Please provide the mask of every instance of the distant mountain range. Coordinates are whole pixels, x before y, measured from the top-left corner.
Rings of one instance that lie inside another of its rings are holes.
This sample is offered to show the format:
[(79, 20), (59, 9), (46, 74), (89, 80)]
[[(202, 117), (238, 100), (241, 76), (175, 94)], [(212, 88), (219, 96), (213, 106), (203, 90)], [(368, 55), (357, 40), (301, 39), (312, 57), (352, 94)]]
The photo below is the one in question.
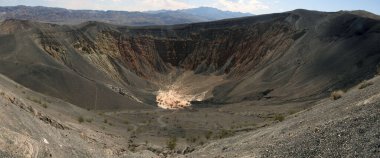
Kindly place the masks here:
[(165, 10), (141, 12), (117, 11), (84, 10), (72, 10), (61, 8), (42, 7), (40, 6), (35, 7), (25, 6), (12, 6), (10, 7), (0, 7), (0, 21), (4, 21), (6, 19), (13, 19), (28, 20), (52, 23), (61, 24), (70, 24), (68, 25), (79, 24), (88, 21), (97, 21), (120, 25), (130, 25), (134, 26), (151, 25), (167, 25), (188, 23), (212, 21), (231, 18), (235, 18), (247, 16), (253, 16), (253, 14), (236, 12), (224, 11), (214, 8), (206, 7), (178, 10)]
[(247, 13), (235, 12), (227, 11), (223, 11), (215, 8), (207, 7), (200, 7), (198, 8), (187, 9), (177, 10), (167, 10), (149, 11), (145, 13), (149, 13), (157, 14), (176, 15), (180, 15), (185, 17), (188, 16), (193, 16), (203, 21), (211, 21), (225, 19), (231, 18), (235, 18), (249, 16), (253, 16), (253, 14)]

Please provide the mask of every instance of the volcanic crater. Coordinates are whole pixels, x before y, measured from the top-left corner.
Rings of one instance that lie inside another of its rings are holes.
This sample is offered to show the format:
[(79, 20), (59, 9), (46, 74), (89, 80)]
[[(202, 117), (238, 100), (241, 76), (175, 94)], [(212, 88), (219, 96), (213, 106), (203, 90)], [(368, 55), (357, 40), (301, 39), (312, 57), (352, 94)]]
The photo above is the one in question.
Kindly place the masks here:
[[(52, 136), (46, 138), (51, 144), (65, 142), (63, 147), (47, 147), (39, 142), (25, 138), (31, 144), (41, 145), (41, 153), (61, 153), (67, 157), (93, 157), (129, 155), (133, 151), (143, 151), (147, 154), (161, 154), (177, 156), (190, 153), (194, 150), (202, 156), (202, 145), (221, 139), (271, 127), (296, 113), (307, 110), (329, 97), (334, 90), (347, 90), (366, 79), (370, 79), (378, 72), (380, 60), (380, 21), (361, 12), (320, 12), (304, 10), (297, 10), (289, 12), (201, 23), (164, 26), (152, 26), (138, 27), (113, 25), (99, 22), (88, 22), (78, 25), (60, 25), (22, 20), (6, 20), (0, 24), (0, 73), (3, 74), (1, 81), (19, 88), (5, 86), (0, 88), (13, 91), (6, 96), (17, 96), (24, 99), (20, 101), (43, 114), (37, 115), (50, 125), (62, 123), (63, 130), (33, 122), (32, 114), (18, 115), (29, 124), (36, 124), (52, 130), (44, 133), (56, 133), (70, 137), (70, 141)], [(166, 152), (168, 140), (176, 141), (176, 151)], [(23, 125), (32, 132), (33, 137), (38, 137), (41, 129), (36, 129), (28, 125)], [(94, 144), (93, 146), (80, 141), (76, 149), (72, 149), (70, 144), (83, 139)], [(46, 103), (48, 108), (34, 106)], [(75, 132), (67, 136), (67, 129)], [(16, 125), (8, 124), (9, 129)]]

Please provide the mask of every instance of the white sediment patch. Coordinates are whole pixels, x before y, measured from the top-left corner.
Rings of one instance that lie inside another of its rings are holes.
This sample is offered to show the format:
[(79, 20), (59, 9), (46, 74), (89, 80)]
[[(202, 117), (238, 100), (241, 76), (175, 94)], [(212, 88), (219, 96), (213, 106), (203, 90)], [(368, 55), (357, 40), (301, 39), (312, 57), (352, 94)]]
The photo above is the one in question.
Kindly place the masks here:
[(156, 100), (158, 104), (158, 106), (164, 109), (179, 109), (191, 106), (191, 101), (201, 101), (205, 98), (206, 92), (203, 92), (199, 94), (186, 94), (185, 91), (180, 88), (171, 87), (165, 90), (159, 90), (157, 95)]
[(160, 90), (156, 94), (156, 102), (158, 103), (158, 107), (165, 109), (178, 109), (185, 108), (191, 106), (191, 101), (202, 101), (208, 98), (212, 98), (212, 93), (208, 93), (216, 86), (222, 84), (225, 80), (223, 76), (195, 74), (191, 71), (184, 71), (181, 75), (172, 77), (165, 77), (176, 80), (171, 80), (165, 81), (167, 80), (160, 81), (162, 86)]
[(48, 139), (43, 138), (43, 142), (46, 144), (48, 144), (50, 143), (46, 140)]

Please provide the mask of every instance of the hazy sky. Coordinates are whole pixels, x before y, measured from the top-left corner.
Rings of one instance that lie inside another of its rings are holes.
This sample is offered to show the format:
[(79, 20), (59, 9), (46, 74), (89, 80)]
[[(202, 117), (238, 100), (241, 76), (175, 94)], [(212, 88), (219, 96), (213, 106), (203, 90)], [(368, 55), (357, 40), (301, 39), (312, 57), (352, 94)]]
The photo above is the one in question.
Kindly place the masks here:
[(40, 6), (59, 7), (71, 9), (82, 9), (105, 10), (115, 10), (140, 11), (166, 9), (180, 9), (197, 7), (202, 6), (206, 6), (218, 8), (224, 10), (246, 12), (257, 14), (269, 13), (286, 11), (301, 8), (314, 10), (327, 11), (350, 10), (366, 10), (380, 15), (380, 0), (0, 0), (0, 6), (28, 5), (29, 6)]

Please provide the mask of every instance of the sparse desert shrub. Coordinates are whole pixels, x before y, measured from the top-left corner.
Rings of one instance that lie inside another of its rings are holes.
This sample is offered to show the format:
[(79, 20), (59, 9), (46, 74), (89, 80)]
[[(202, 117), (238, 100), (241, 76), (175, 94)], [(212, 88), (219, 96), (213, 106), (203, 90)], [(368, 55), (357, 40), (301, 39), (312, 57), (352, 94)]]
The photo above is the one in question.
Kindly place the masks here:
[(123, 123), (125, 124), (129, 124), (129, 123), (126, 119)]
[(169, 148), (170, 150), (174, 150), (177, 144), (177, 138), (176, 137), (172, 137), (166, 142), (167, 148)]
[(362, 89), (366, 88), (374, 84), (373, 82), (367, 81), (363, 81), (359, 86), (359, 87), (357, 88)]
[(84, 122), (84, 118), (81, 116), (78, 117), (78, 122), (80, 123)]
[(210, 131), (206, 133), (205, 137), (206, 139), (210, 139), (213, 133), (214, 132)]
[(288, 113), (289, 115), (293, 115), (294, 114), (298, 112), (295, 110), (289, 110)]
[(233, 135), (234, 133), (232, 131), (223, 129), (223, 130), (220, 131), (217, 136), (219, 139), (225, 138)]
[(0, 95), (3, 96), (6, 94), (4, 92), (0, 92)]
[(105, 118), (103, 122), (105, 123), (108, 123), (108, 120), (106, 119)]
[(88, 118), (87, 117), (86, 122), (90, 123), (94, 120), (92, 118)]
[(43, 103), (44, 104), (40, 104), (43, 108), (47, 108), (49, 106), (47, 104)]
[(28, 96), (27, 99), (32, 101), (38, 104), (42, 104), (42, 101), (40, 99), (32, 98)]
[(32, 100), (32, 101), (39, 104), (42, 104), (41, 100), (35, 99)]
[(189, 142), (194, 143), (198, 140), (197, 139), (196, 137), (192, 137), (185, 139)]
[(35, 112), (33, 108), (30, 106), (28, 106), (28, 110), (32, 113), (34, 113)]
[(331, 99), (336, 100), (340, 99), (343, 95), (344, 93), (344, 91), (340, 90), (338, 90), (331, 93)]
[(275, 115), (274, 120), (277, 121), (278, 121), (282, 122), (285, 118), (283, 115), (279, 114), (277, 115)]

